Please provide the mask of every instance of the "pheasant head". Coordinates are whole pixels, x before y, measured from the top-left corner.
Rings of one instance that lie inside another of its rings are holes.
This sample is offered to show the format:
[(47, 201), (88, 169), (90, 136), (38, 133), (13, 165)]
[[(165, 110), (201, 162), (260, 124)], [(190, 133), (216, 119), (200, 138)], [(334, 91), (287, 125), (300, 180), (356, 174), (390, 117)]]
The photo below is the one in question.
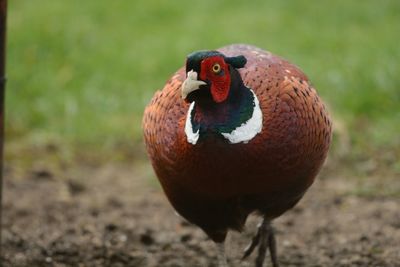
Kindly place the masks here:
[(262, 123), (262, 116), (257, 97), (251, 89), (245, 86), (238, 70), (246, 65), (247, 61), (243, 55), (228, 57), (217, 51), (199, 51), (191, 54), (187, 57), (186, 64), (186, 78), (182, 84), (181, 93), (183, 99), (191, 104), (188, 111), (185, 127), (185, 132), (189, 143), (196, 144), (199, 138), (205, 140), (209, 137), (227, 141), (229, 143), (234, 143), (247, 142), (261, 131)]
[(244, 67), (247, 61), (244, 56), (228, 57), (225, 56), (219, 52), (215, 51), (199, 51), (191, 54), (187, 57), (186, 66), (186, 71), (187, 77), (182, 86), (182, 98), (190, 102), (197, 100), (212, 100), (216, 103), (220, 103), (226, 100), (229, 94), (233, 76), (238, 74), (236, 69)]

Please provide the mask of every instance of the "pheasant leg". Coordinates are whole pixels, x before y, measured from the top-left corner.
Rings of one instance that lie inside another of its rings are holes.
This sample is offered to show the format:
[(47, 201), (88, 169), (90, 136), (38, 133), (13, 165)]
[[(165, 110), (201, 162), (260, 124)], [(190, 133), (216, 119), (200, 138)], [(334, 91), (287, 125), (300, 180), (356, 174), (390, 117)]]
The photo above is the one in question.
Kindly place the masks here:
[(277, 258), (276, 241), (273, 228), (268, 220), (264, 219), (258, 226), (258, 229), (256, 234), (253, 238), (251, 242), (246, 248), (243, 255), (242, 260), (250, 256), (254, 250), (258, 245), (258, 254), (256, 258), (255, 265), (257, 267), (262, 267), (265, 259), (267, 248), (269, 249), (271, 260), (273, 267), (279, 267)]

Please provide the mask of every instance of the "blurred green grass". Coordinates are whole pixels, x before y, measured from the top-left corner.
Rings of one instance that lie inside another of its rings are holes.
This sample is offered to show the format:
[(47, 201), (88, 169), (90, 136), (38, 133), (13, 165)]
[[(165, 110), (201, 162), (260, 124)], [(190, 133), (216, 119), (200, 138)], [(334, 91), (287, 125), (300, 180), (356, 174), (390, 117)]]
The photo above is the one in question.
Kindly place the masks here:
[(21, 145), (54, 142), (101, 152), (104, 148), (129, 147), (141, 143), (141, 113), (156, 89), (160, 89), (172, 73), (183, 64), (187, 54), (195, 50), (216, 48), (233, 43), (247, 43), (255, 45), (287, 58), (305, 71), (329, 107), (336, 120), (348, 135), (355, 150), (362, 151), (367, 147), (369, 151), (384, 148), (398, 148), (400, 144), (400, 50), (399, 46), (400, 20), (400, 2), (396, 0), (369, 1), (237, 1), (142, 1), (104, 0), (86, 1), (16, 0), (9, 3), (8, 32), (8, 58), (7, 119), (6, 126), (7, 142)]

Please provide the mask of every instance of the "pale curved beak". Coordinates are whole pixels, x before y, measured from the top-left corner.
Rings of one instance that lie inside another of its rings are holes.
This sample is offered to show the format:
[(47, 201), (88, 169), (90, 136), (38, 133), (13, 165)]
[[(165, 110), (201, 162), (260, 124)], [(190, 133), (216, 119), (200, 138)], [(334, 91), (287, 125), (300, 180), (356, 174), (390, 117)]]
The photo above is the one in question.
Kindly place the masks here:
[(207, 83), (198, 79), (197, 81), (198, 73), (192, 70), (187, 73), (187, 77), (185, 81), (184, 81), (182, 85), (181, 90), (182, 99), (186, 99), (189, 93), (194, 92), (192, 91), (198, 90), (201, 85), (205, 85)]

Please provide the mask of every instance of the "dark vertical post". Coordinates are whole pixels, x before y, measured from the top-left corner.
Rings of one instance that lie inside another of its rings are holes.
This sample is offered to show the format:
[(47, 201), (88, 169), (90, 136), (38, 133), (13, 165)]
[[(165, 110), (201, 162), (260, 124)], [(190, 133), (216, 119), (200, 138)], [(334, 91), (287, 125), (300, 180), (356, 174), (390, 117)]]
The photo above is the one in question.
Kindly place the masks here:
[(5, 84), (6, 80), (5, 75), (5, 66), (6, 44), (6, 24), (7, 4), (7, 0), (0, 0), (0, 266), (2, 266), (2, 232), (2, 208), (3, 178), (3, 154), (4, 132), (4, 120), (5, 100), (4, 102), (5, 94)]

